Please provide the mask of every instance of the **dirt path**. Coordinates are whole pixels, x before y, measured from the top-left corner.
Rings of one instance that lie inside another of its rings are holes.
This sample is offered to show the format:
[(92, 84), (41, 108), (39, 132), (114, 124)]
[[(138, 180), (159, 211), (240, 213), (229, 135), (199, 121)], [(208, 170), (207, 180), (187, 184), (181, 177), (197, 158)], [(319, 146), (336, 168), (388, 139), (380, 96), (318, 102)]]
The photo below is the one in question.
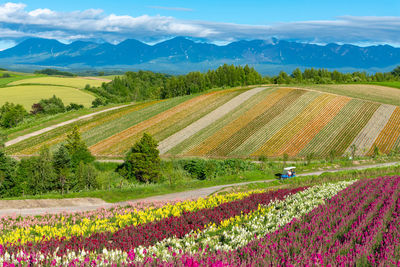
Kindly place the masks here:
[(199, 131), (203, 129), (220, 118), (221, 118), (227, 114), (254, 95), (266, 89), (266, 87), (259, 87), (247, 91), (235, 97), (223, 105), (191, 124), (185, 128), (170, 136), (161, 142), (160, 141), (159, 146), (160, 154), (164, 154), (172, 148), (176, 146)]
[(42, 129), (16, 138), (8, 141), (5, 143), (5, 147), (13, 145), (17, 143), (32, 137), (37, 136), (44, 133), (63, 126), (73, 123), (80, 120), (90, 118), (96, 115), (106, 112), (114, 110), (123, 108), (134, 104), (126, 104), (128, 105), (123, 105), (103, 110), (99, 111), (89, 114), (81, 116), (77, 118), (73, 119), (53, 125)]
[[(129, 203), (143, 202), (164, 201), (184, 200), (195, 199), (202, 197), (207, 197), (215, 192), (228, 187), (244, 185), (254, 183), (269, 182), (274, 180), (266, 180), (264, 181), (255, 181), (231, 184), (221, 185), (193, 190), (156, 196), (140, 199), (115, 203), (113, 204), (105, 202), (101, 200), (94, 201), (94, 199), (87, 200), (85, 198), (77, 200), (73, 199), (57, 200), (41, 199), (43, 200), (0, 200), (0, 217), (10, 215), (23, 215), (21, 216), (51, 214), (66, 212), (79, 212), (93, 210), (100, 208), (110, 208), (116, 205), (126, 205)], [(20, 208), (25, 203), (29, 208)], [(53, 202), (59, 203), (58, 208)]]

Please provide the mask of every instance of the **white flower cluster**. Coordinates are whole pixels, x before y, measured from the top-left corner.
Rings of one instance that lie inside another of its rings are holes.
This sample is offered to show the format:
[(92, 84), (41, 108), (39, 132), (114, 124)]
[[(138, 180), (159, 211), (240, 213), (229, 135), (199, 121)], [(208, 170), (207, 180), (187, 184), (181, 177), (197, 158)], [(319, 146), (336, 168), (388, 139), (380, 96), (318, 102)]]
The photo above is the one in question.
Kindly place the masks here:
[(159, 242), (152, 246), (146, 248), (146, 255), (142, 254), (143, 248), (139, 247), (135, 249), (136, 256), (136, 260), (140, 261), (146, 256), (151, 255), (164, 260), (170, 259), (174, 254), (185, 253), (194, 253), (200, 249), (208, 247), (207, 251), (213, 251), (222, 250), (229, 251), (246, 245), (256, 237), (261, 237), (271, 232), (275, 231), (281, 226), (285, 225), (295, 218), (298, 218), (308, 213), (326, 200), (331, 198), (339, 192), (356, 181), (345, 181), (338, 183), (319, 185), (286, 197), (284, 200), (275, 201), (266, 206), (261, 206), (255, 212), (229, 220), (229, 224), (225, 227), (220, 227), (213, 225), (200, 232), (191, 232), (181, 239), (175, 238), (169, 238)]

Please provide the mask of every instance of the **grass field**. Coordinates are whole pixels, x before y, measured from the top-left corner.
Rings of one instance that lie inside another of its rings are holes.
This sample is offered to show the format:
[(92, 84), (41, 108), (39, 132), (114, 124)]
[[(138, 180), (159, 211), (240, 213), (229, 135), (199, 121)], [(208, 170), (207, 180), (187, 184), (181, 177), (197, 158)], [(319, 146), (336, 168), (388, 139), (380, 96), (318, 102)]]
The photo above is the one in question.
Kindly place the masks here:
[(6, 102), (18, 103), (22, 105), (28, 110), (30, 110), (33, 103), (36, 103), (42, 99), (51, 97), (54, 95), (61, 98), (66, 105), (72, 102), (75, 103), (82, 104), (87, 107), (91, 106), (91, 102), (96, 98), (92, 95), (84, 92), (72, 87), (58, 86), (34, 85), (22, 85), (18, 86), (4, 87), (0, 88), (0, 106)]
[(101, 85), (104, 81), (100, 80), (81, 78), (82, 77), (70, 78), (58, 77), (54, 77), (48, 76), (50, 77), (41, 77), (25, 79), (12, 82), (7, 85), (24, 85), (28, 84), (33, 85), (56, 85), (76, 88), (81, 89), (82, 89), (88, 84), (91, 86), (97, 87), (101, 86)]
[(400, 89), (400, 82), (398, 81), (394, 81), (392, 82), (373, 82), (368, 84), (370, 84), (382, 86), (391, 87)]
[(337, 94), (354, 98), (356, 98), (387, 104), (396, 105), (400, 105), (400, 90), (392, 87), (398, 87), (399, 89), (400, 83), (396, 82), (391, 83), (387, 83), (365, 84), (338, 84), (304, 85), (296, 85), (296, 87), (307, 88), (318, 91), (323, 92)]

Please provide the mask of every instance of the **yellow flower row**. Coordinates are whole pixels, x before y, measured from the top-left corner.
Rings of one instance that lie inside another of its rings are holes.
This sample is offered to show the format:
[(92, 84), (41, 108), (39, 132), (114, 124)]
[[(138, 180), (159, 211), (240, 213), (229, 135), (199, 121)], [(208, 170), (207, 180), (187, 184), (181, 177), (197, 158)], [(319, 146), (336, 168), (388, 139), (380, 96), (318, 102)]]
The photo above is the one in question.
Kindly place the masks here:
[(43, 239), (48, 239), (58, 237), (65, 237), (68, 239), (72, 236), (88, 236), (94, 233), (107, 231), (114, 232), (127, 226), (136, 226), (139, 224), (143, 224), (173, 216), (179, 216), (184, 212), (188, 212), (195, 211), (207, 208), (212, 208), (228, 202), (242, 199), (252, 194), (266, 192), (263, 190), (255, 190), (253, 191), (236, 193), (232, 193), (224, 195), (217, 195), (206, 198), (202, 198), (192, 201), (185, 201), (173, 204), (168, 204), (160, 208), (149, 208), (142, 210), (131, 212), (124, 214), (118, 214), (113, 217), (105, 219), (91, 220), (84, 218), (78, 223), (75, 224), (61, 219), (62, 224), (54, 226), (50, 225), (39, 225), (23, 228), (18, 228), (0, 234), (0, 244), (11, 243), (16, 243), (23, 244), (29, 242), (37, 242)]

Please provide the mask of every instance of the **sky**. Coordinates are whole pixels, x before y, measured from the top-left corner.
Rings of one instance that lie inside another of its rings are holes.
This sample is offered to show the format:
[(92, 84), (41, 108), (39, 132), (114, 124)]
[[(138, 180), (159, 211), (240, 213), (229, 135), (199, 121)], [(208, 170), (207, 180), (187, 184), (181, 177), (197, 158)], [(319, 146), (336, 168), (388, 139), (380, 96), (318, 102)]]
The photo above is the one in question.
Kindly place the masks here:
[(113, 43), (118, 43), (126, 39), (137, 39), (150, 44), (178, 36), (185, 36), (202, 41), (223, 44), (238, 40), (263, 39), (268, 41), (272, 38), (320, 44), (334, 43), (349, 43), (359, 45), (389, 44), (400, 48), (400, 0), (337, 0), (333, 1), (321, 0), (257, 0), (238, 1), (234, 0), (168, 0), (120, 0), (116, 1), (92, 0), (69, 0), (65, 1), (45, 0), (22, 0), (20, 1), (0, 1), (0, 50), (10, 47), (27, 38), (34, 37), (55, 39), (67, 43), (77, 40), (107, 41)]

